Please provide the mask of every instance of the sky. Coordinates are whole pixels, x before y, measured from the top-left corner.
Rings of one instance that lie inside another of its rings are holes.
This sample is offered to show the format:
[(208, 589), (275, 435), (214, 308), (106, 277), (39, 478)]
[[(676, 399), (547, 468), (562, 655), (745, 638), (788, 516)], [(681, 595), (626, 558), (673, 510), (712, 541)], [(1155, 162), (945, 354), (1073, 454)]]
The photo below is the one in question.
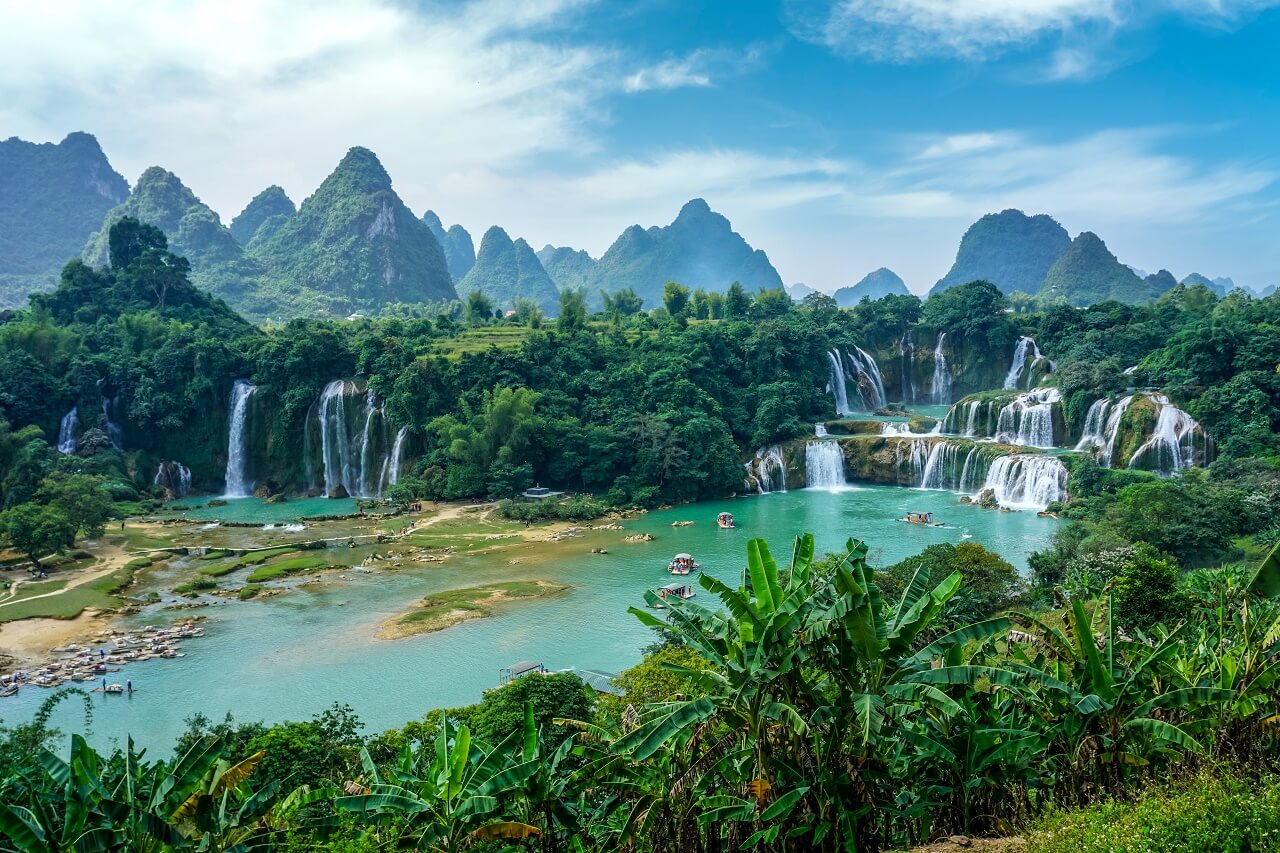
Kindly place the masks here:
[(262, 188), (279, 183), (297, 203), (310, 194), (352, 145), (376, 152), (407, 205), (479, 234), (495, 223), (535, 245), (571, 245), (598, 257), (627, 225), (667, 224), (689, 198), (702, 197), (775, 264), (784, 279), (831, 291), (886, 265), (922, 293), (947, 271), (965, 228), (982, 214), (1011, 207), (1054, 216), (1073, 234), (1093, 230), (1125, 262), (1147, 271), (1197, 272), (1259, 287), (1280, 279), (1280, 0), (628, 0), (458, 0), (454, 2), (163, 0), (0, 1), (0, 136), (54, 142), (76, 129), (95, 133), (115, 168), (131, 181), (152, 164), (172, 170), (227, 222)]

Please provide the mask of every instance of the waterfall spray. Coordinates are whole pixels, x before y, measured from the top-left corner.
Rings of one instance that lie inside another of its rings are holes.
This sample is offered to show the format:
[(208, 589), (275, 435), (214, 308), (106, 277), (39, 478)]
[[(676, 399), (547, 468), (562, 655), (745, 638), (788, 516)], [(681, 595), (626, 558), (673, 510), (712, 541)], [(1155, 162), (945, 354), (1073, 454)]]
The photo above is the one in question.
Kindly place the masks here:
[(77, 453), (80, 429), (77, 406), (73, 406), (61, 419), (57, 447), (58, 451), (65, 455), (72, 455)]
[(753, 459), (744, 464), (747, 476), (746, 485), (748, 489), (754, 488), (757, 493), (763, 494), (775, 491), (787, 492), (786, 466), (779, 445), (773, 445), (768, 447), (761, 447), (755, 453)]
[(907, 329), (899, 342), (899, 351), (901, 359), (902, 374), (901, 387), (904, 402), (912, 403), (916, 401), (916, 390), (914, 378), (915, 351), (913, 333), (912, 329)]
[(1019, 395), (1010, 403), (1001, 409), (997, 424), (996, 441), (1034, 447), (1050, 448), (1054, 446), (1054, 406), (1061, 401), (1061, 392), (1055, 388), (1042, 388)]
[(837, 490), (845, 488), (847, 484), (845, 476), (843, 451), (838, 443), (833, 441), (809, 441), (806, 445), (806, 487), (816, 489)]
[(952, 378), (944, 349), (947, 332), (941, 332), (936, 343), (934, 353), (934, 370), (931, 390), (933, 403), (941, 405), (951, 403), (952, 391)]
[(835, 409), (838, 415), (848, 415), (852, 413), (848, 401), (844, 373), (841, 363), (841, 358), (838, 350), (831, 350), (828, 354), (831, 369), (830, 382), (830, 387), (833, 394)]
[(1060, 459), (1051, 456), (1020, 454), (996, 458), (991, 464), (982, 491), (990, 489), (996, 501), (1002, 506), (1013, 508), (1043, 511), (1051, 502), (1065, 500), (1066, 494), (1067, 472)]

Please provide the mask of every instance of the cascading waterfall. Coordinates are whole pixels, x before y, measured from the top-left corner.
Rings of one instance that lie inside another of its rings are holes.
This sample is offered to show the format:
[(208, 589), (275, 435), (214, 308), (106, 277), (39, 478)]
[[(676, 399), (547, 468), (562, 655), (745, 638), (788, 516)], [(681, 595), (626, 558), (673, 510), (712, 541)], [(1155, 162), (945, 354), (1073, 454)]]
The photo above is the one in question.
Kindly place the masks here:
[(401, 427), (396, 436), (390, 453), (384, 465), (379, 490), (379, 494), (387, 487), (394, 484), (398, 481), (403, 457), (403, 447), (408, 435), (408, 427)]
[(1199, 424), (1186, 412), (1171, 403), (1167, 396), (1147, 393), (1146, 398), (1158, 407), (1156, 423), (1149, 438), (1134, 452), (1129, 462), (1129, 468), (1142, 467), (1165, 475), (1192, 467), (1195, 462), (1195, 434), (1202, 431)]
[(901, 360), (902, 376), (901, 384), (902, 388), (903, 401), (909, 403), (916, 402), (916, 390), (914, 378), (915, 348), (912, 329), (908, 329), (903, 335), (899, 342), (899, 352)]
[(114, 449), (124, 451), (123, 429), (112, 419), (112, 411), (114, 407), (114, 401), (103, 395), (101, 405), (107, 434)]
[(57, 447), (58, 451), (65, 455), (73, 455), (77, 452), (80, 430), (77, 407), (73, 406), (61, 419)]
[(759, 495), (775, 491), (787, 492), (786, 468), (780, 447), (776, 445), (759, 448), (755, 453), (753, 459), (745, 463), (746, 475), (746, 487), (749, 491), (752, 487)]
[[(356, 383), (348, 380), (335, 380), (326, 385), (308, 417), (313, 420), (320, 437), (324, 495), (329, 496), (345, 493), (352, 497), (379, 497), (390, 480), (392, 465), (391, 460), (397, 451), (389, 436), (389, 425), (383, 403), (370, 389), (362, 391)], [(398, 478), (398, 461), (395, 465)]]
[(990, 490), (995, 500), (1004, 507), (1042, 511), (1052, 502), (1065, 500), (1066, 495), (1067, 471), (1060, 459), (1050, 456), (1023, 454), (997, 457), (991, 462), (982, 490)]
[(1029, 351), (1033, 357), (1031, 363), (1033, 370), (1028, 372), (1026, 384), (1028, 389), (1032, 383), (1035, 365), (1043, 361), (1044, 357), (1040, 351), (1034, 339), (1028, 336), (1022, 336), (1015, 346), (1011, 367), (1003, 386), (1007, 390), (1013, 390), (1019, 387), (1023, 371), (1026, 366)]
[(952, 378), (945, 353), (944, 348), (947, 332), (941, 332), (936, 343), (934, 353), (934, 370), (931, 389), (932, 401), (936, 404), (950, 404), (952, 395)]
[(1106, 432), (1107, 420), (1107, 412), (1111, 404), (1110, 398), (1103, 398), (1092, 403), (1087, 411), (1082, 436), (1073, 449), (1080, 451), (1085, 451), (1105, 446), (1107, 442)]
[(858, 386), (866, 408), (873, 411), (887, 403), (882, 376), (875, 358), (859, 347), (855, 346), (853, 353), (846, 353), (849, 363), (855, 368), (855, 380)]
[(250, 402), (258, 388), (245, 380), (235, 380), (230, 400), (230, 409), (227, 464), (225, 474), (225, 496), (229, 498), (246, 497), (251, 495), (253, 484), (246, 481), (246, 471), (248, 455), (246, 431)]
[(830, 388), (833, 394), (836, 412), (840, 415), (848, 415), (852, 413), (848, 401), (844, 373), (839, 352), (832, 349), (828, 354), (831, 369)]
[(1020, 395), (1000, 410), (995, 437), (999, 442), (1035, 447), (1049, 448), (1054, 446), (1054, 427), (1053, 406), (1061, 400), (1061, 392), (1055, 388), (1041, 388)]
[(152, 483), (164, 489), (175, 498), (181, 498), (190, 493), (192, 481), (191, 471), (180, 462), (170, 460), (161, 462)]
[(1125, 412), (1135, 398), (1131, 395), (1121, 399), (1113, 406), (1107, 419), (1104, 433), (1105, 443), (1099, 458), (1099, 464), (1103, 467), (1109, 468), (1113, 459), (1119, 432), (1120, 422)]
[(832, 441), (809, 441), (806, 445), (806, 487), (814, 489), (839, 490), (847, 487), (844, 466), (844, 455), (839, 443)]
[[(897, 442), (894, 449), (897, 478), (899, 482), (905, 485), (918, 486), (923, 480), (924, 471), (930, 454), (930, 442), (924, 439), (904, 439)], [(909, 464), (909, 470), (904, 474), (904, 463)]]
[(816, 438), (823, 438), (828, 436), (828, 431), (824, 423), (814, 423), (814, 433)]

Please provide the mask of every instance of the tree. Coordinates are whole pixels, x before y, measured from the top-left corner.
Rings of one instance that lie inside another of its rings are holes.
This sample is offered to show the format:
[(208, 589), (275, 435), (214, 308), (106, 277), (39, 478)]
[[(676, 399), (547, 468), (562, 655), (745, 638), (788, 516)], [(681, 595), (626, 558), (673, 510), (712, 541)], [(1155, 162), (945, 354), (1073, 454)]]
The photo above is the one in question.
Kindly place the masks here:
[(735, 281), (730, 286), (725, 296), (723, 316), (727, 320), (742, 320), (748, 317), (751, 305), (751, 297), (740, 282)]
[(77, 531), (91, 537), (100, 536), (104, 531), (106, 521), (112, 516), (113, 508), (111, 497), (104, 487), (103, 478), (84, 474), (53, 473), (42, 482), (36, 494), (37, 500), (48, 504), (59, 510), (75, 527)]
[(689, 288), (669, 280), (663, 287), (663, 304), (672, 318), (682, 318), (686, 316), (689, 307), (690, 293)]
[(77, 529), (75, 523), (61, 510), (55, 507), (33, 503), (23, 503), (0, 514), (0, 527), (6, 539), (33, 562), (38, 564), (40, 557), (53, 553), (58, 553), (73, 546)]
[(488, 691), (469, 716), (469, 722), (478, 737), (495, 743), (521, 730), (523, 725), (525, 704), (532, 703), (536, 723), (554, 747), (571, 733), (562, 727), (553, 725), (556, 719), (586, 720), (591, 718), (593, 700), (581, 679), (571, 673), (557, 673), (548, 675), (532, 674), (520, 678), (500, 688)]
[(153, 225), (141, 222), (133, 217), (125, 216), (112, 225), (108, 234), (108, 248), (110, 265), (115, 269), (125, 269), (149, 252), (167, 253), (168, 244), (166, 236), (162, 230)]
[(643, 307), (643, 300), (631, 287), (611, 293), (602, 293), (605, 315), (618, 318), (633, 316), (641, 311)]
[(570, 332), (585, 329), (587, 317), (585, 294), (581, 288), (568, 288), (560, 292), (559, 301), (559, 311), (557, 319), (557, 329), (562, 332)]
[(464, 316), (468, 325), (477, 326), (488, 324), (493, 315), (493, 304), (481, 290), (476, 290), (468, 294), (465, 305)]
[(1124, 551), (1122, 567), (1112, 582), (1113, 599), (1117, 624), (1127, 629), (1148, 630), (1160, 622), (1171, 627), (1187, 615), (1190, 603), (1182, 587), (1182, 574), (1178, 567), (1149, 545), (1142, 543)]

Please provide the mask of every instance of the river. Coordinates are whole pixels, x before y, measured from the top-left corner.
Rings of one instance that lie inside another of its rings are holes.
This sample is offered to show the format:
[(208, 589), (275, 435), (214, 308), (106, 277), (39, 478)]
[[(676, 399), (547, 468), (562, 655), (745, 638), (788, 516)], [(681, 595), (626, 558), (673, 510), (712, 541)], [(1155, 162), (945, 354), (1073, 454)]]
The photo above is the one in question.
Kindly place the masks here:
[[(616, 672), (636, 663), (653, 637), (626, 609), (643, 603), (643, 591), (671, 581), (664, 568), (673, 553), (691, 551), (709, 574), (734, 584), (742, 575), (747, 539), (764, 535), (780, 564), (787, 561), (795, 533), (813, 531), (820, 551), (839, 550), (848, 536), (868, 541), (873, 565), (888, 565), (933, 544), (971, 539), (997, 552), (1024, 571), (1028, 552), (1045, 547), (1056, 523), (1030, 512), (1006, 513), (961, 504), (952, 492), (871, 486), (833, 491), (811, 489), (692, 505), (652, 512), (624, 523), (625, 530), (594, 531), (578, 539), (463, 557), (422, 568), (359, 574), (263, 599), (206, 607), (205, 637), (184, 641), (185, 658), (132, 663), (117, 678), (128, 677), (138, 690), (131, 696), (93, 696), (94, 716), (86, 737), (100, 748), (123, 743), (127, 735), (156, 755), (168, 754), (187, 717), (199, 711), (218, 721), (230, 710), (238, 721), (305, 720), (336, 701), (352, 705), (371, 733), (398, 726), (432, 709), (476, 703), (484, 689), (496, 685), (500, 667), (530, 658), (553, 670), (574, 666)], [(546, 599), (512, 605), (489, 618), (473, 620), (436, 633), (392, 641), (375, 639), (377, 625), (429, 593), (495, 581), (540, 578), (572, 584), (572, 590)], [(16, 697), (0, 700), (0, 718), (10, 724), (29, 719), (49, 691), (27, 686)], [(64, 732), (85, 730), (79, 702), (66, 702), (52, 720)], [(931, 528), (897, 522), (908, 511), (933, 511), (947, 527)], [(721, 510), (734, 513), (737, 529), (720, 530), (714, 520)], [(622, 536), (646, 531), (656, 537), (653, 542), (625, 543)], [(699, 604), (714, 605), (714, 597), (699, 588)], [(273, 521), (288, 516), (284, 508), (272, 508)], [(672, 528), (675, 520), (695, 521), (693, 526)], [(592, 547), (605, 547), (608, 554), (591, 554)]]

